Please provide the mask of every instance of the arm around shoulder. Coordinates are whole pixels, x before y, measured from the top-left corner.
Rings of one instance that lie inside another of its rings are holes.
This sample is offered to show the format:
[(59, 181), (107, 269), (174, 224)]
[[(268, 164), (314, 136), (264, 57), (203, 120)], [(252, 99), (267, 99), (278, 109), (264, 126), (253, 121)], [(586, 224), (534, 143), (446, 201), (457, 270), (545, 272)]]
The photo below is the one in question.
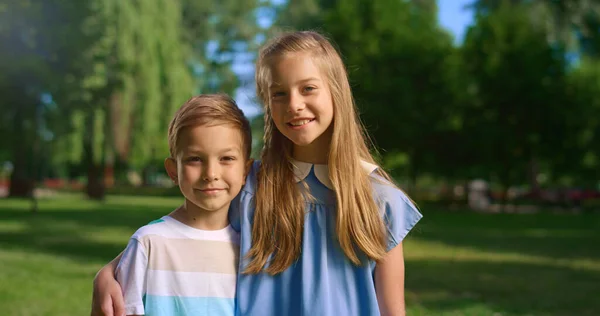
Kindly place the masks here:
[(121, 289), (115, 277), (115, 272), (123, 253), (121, 253), (101, 269), (99, 271), (96, 275), (93, 282), (93, 288), (92, 307), (91, 316), (121, 316), (125, 315), (123, 295)]

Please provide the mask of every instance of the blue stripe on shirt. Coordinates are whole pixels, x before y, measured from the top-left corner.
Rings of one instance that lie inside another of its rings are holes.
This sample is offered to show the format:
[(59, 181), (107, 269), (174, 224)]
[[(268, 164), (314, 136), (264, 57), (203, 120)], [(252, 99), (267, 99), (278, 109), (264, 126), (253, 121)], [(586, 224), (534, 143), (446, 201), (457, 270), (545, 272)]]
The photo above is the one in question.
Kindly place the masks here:
[(163, 296), (145, 295), (144, 303), (146, 316), (158, 315), (163, 316), (201, 315), (218, 315), (229, 316), (234, 315), (235, 298), (203, 297), (190, 297), (168, 296)]

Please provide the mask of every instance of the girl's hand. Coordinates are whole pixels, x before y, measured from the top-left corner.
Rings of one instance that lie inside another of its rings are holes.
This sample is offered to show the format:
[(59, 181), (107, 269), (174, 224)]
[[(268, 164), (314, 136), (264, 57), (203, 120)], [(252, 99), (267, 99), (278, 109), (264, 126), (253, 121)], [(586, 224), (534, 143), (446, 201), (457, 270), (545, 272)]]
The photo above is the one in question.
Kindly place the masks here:
[(402, 242), (397, 245), (397, 246), (388, 252), (384, 259), (378, 262), (375, 269), (375, 277), (376, 291), (380, 312), (382, 316), (405, 316), (404, 283), (405, 273)]
[(99, 271), (94, 279), (93, 286), (92, 308), (91, 315), (94, 316), (125, 316), (124, 301), (121, 288), (116, 279), (114, 272), (120, 259), (121, 255), (120, 255)]

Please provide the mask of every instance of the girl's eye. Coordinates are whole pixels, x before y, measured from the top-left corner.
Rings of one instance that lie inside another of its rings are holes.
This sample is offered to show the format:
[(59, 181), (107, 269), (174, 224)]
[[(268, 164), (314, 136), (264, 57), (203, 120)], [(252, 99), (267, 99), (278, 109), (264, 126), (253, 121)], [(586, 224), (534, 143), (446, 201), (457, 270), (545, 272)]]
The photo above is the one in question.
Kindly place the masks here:
[(285, 93), (283, 92), (274, 92), (272, 96), (274, 97), (272, 98), (275, 98), (285, 96)]
[(310, 86), (308, 86), (304, 88), (304, 91), (309, 92), (311, 92), (315, 90), (317, 88)]
[(223, 157), (222, 160), (225, 161), (234, 161), (235, 159), (235, 157), (231, 156), (225, 156), (227, 157)]

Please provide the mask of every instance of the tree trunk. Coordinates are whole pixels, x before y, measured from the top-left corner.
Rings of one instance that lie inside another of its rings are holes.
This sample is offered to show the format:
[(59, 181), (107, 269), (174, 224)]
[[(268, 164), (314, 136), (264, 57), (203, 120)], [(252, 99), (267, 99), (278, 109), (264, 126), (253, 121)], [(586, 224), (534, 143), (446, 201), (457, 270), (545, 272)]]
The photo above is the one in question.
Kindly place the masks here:
[(91, 162), (87, 168), (87, 177), (88, 179), (86, 188), (86, 192), (89, 198), (96, 200), (103, 200), (105, 196), (106, 192), (102, 174), (103, 168), (101, 165)]
[(103, 200), (105, 197), (105, 189), (103, 173), (104, 166), (103, 159), (99, 162), (95, 161), (94, 145), (95, 137), (97, 137), (94, 123), (95, 117), (94, 111), (91, 109), (86, 118), (86, 124), (87, 132), (84, 138), (84, 159), (87, 170), (87, 180), (86, 191), (88, 198), (96, 200)]
[(33, 181), (27, 173), (27, 169), (23, 162), (19, 162), (15, 161), (14, 168), (11, 175), (9, 190), (9, 197), (22, 197), (27, 198), (33, 196)]
[(461, 185), (463, 186), (464, 194), (464, 200), (462, 204), (462, 206), (464, 206), (468, 207), (469, 205), (469, 198), (471, 193), (470, 192), (469, 181), (467, 180)]
[(23, 106), (19, 104), (15, 116), (13, 123), (13, 143), (12, 147), (13, 153), (13, 170), (11, 176), (9, 190), (9, 197), (20, 197), (27, 198), (33, 196), (33, 181), (31, 171), (28, 167), (28, 156), (27, 149), (26, 132), (24, 127)]
[(503, 184), (502, 194), (501, 201), (502, 205), (501, 206), (501, 211), (504, 212), (507, 210), (508, 198), (508, 196), (509, 184)]
[(540, 193), (540, 187), (538, 179), (539, 171), (539, 164), (537, 159), (533, 157), (530, 159), (529, 166), (529, 180), (531, 188), (531, 191), (535, 197), (538, 197)]

